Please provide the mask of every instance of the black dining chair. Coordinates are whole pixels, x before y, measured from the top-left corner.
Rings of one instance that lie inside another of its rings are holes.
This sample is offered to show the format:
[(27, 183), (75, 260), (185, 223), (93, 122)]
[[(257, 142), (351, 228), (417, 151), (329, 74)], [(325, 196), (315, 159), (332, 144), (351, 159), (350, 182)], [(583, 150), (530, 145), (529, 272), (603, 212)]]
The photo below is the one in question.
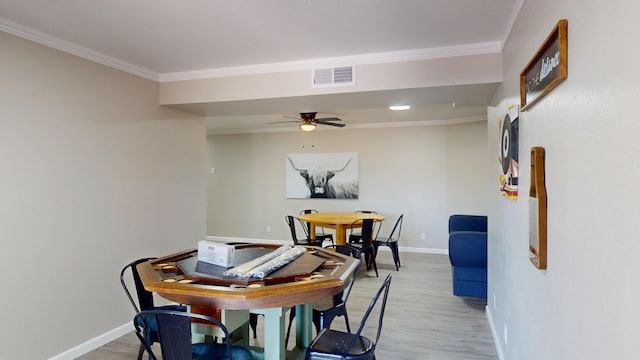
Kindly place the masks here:
[[(343, 291), (323, 301), (313, 303), (312, 314), (312, 319), (318, 335), (322, 329), (330, 327), (332, 322), (337, 316), (344, 316), (346, 328), (350, 334), (351, 331), (346, 304), (352, 289), (356, 281), (358, 273), (358, 268), (356, 268), (350, 283), (346, 291)], [(335, 249), (336, 252), (361, 260), (361, 254), (358, 248), (348, 245), (329, 245), (324, 248)], [(289, 323), (285, 339), (285, 344), (288, 344), (292, 324), (295, 319), (295, 307), (290, 310)]]
[[(348, 241), (350, 243), (358, 243), (362, 242), (362, 235), (360, 230), (354, 230), (349, 234)], [(357, 213), (370, 214), (377, 214), (377, 212), (372, 210), (359, 210), (355, 212)]]
[(362, 239), (372, 239), (370, 240), (364, 241), (357, 243), (351, 243), (350, 245), (357, 248), (360, 252), (368, 271), (373, 267), (378, 278), (379, 277), (376, 260), (376, 253), (373, 244), (374, 238), (373, 234), (376, 233), (380, 226), (379, 223), (371, 219), (358, 219), (351, 224), (349, 228), (356, 229), (360, 227)]
[[(291, 215), (288, 215), (284, 217), (289, 228), (294, 245), (313, 246), (322, 246), (322, 241), (317, 240), (312, 242), (306, 229), (306, 225), (299, 219)], [(302, 228), (305, 235), (303, 238), (298, 237), (297, 228)]]
[[(137, 270), (137, 265), (144, 262), (155, 259), (155, 257), (149, 257), (136, 260), (127, 265), (121, 270), (120, 277), (120, 281), (123, 288), (137, 315), (140, 311), (155, 310), (166, 310), (186, 312), (188, 307), (182, 305), (176, 305), (154, 306), (153, 293), (146, 290), (140, 278), (139, 272)], [(150, 321), (148, 326), (144, 326), (144, 338), (148, 347), (158, 340), (157, 325)], [(132, 294), (129, 290), (126, 284), (126, 278), (132, 278), (136, 291), (137, 304)], [(137, 359), (141, 360), (146, 347), (141, 344), (139, 350)], [(149, 357), (151, 360), (151, 353)]]
[[(376, 346), (380, 338), (385, 310), (392, 276), (389, 273), (383, 283), (376, 293), (362, 319), (359, 327), (356, 333), (345, 332), (327, 328), (323, 329), (314, 339), (306, 350), (305, 360), (324, 360), (333, 359), (356, 360), (374, 360)], [(381, 297), (382, 295), (382, 299), (379, 308), (379, 312), (377, 330), (375, 341), (362, 335), (362, 332), (365, 327), (367, 320)]]
[[(381, 246), (386, 246), (390, 248), (396, 269), (398, 272), (401, 265), (399, 256), (398, 241), (400, 237), (403, 220), (403, 213), (398, 218), (390, 234), (386, 237), (381, 238), (377, 237), (374, 241), (374, 245), (376, 256), (377, 257), (378, 248)], [(397, 230), (397, 236), (393, 237), (395, 236)]]
[[(319, 241), (324, 243), (324, 241), (328, 240), (333, 244), (334, 244), (334, 240), (332, 234), (325, 233), (323, 228), (321, 227), (316, 227), (316, 241)], [(318, 211), (314, 209), (305, 209), (300, 212), (300, 215), (307, 214), (318, 213)], [(306, 234), (310, 234), (311, 228), (311, 223), (307, 222), (305, 222), (306, 226)]]
[(232, 346), (230, 341), (223, 343), (192, 343), (191, 321), (211, 326), (217, 326), (223, 333), (225, 339), (230, 339), (227, 328), (217, 319), (204, 315), (184, 312), (165, 310), (146, 310), (135, 315), (133, 323), (136, 335), (149, 354), (152, 360), (158, 360), (144, 336), (145, 329), (155, 324), (158, 330), (158, 341), (161, 348), (162, 360), (213, 360), (217, 359), (252, 360), (252, 353), (247, 349), (240, 346)]

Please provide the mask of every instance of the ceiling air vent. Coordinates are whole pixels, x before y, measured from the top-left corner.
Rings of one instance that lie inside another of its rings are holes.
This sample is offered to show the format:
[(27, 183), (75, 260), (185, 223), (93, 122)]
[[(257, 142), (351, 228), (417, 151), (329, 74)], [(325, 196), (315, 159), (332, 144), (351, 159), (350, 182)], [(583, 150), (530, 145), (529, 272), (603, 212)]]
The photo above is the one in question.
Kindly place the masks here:
[(343, 86), (354, 85), (353, 66), (348, 66), (344, 67), (338, 67), (317, 69), (313, 69), (312, 76), (313, 76), (312, 83), (313, 87), (324, 87)]

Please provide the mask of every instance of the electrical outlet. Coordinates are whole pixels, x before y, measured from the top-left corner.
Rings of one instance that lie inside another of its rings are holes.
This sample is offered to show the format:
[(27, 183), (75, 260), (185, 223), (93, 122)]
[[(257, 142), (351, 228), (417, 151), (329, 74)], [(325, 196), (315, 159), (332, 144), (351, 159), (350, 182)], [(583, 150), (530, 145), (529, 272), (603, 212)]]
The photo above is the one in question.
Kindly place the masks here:
[(267, 232), (271, 232), (271, 226), (269, 225), (267, 225), (266, 230)]
[(425, 233), (421, 233), (420, 235), (420, 239), (423, 240), (425, 240), (426, 236), (425, 237)]

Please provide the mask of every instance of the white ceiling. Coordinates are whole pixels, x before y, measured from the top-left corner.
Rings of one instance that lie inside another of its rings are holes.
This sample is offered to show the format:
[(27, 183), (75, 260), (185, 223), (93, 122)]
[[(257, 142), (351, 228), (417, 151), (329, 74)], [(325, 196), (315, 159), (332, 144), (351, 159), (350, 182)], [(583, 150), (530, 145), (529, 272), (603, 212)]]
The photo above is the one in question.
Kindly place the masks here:
[[(383, 53), (403, 52), (444, 47), (467, 47), (474, 44), (503, 44), (524, 0), (175, 0), (0, 0), (0, 29), (54, 47), (154, 80), (182, 73)], [(208, 132), (228, 132), (261, 126), (285, 114), (292, 115), (302, 107), (312, 108), (326, 115), (338, 115), (348, 124), (393, 121), (439, 120), (467, 118), (487, 113), (484, 109), (496, 88), (495, 84), (482, 86), (454, 86), (438, 89), (413, 89), (342, 95), (332, 95), (192, 106), (189, 110), (210, 114)], [(380, 105), (389, 103), (395, 98), (415, 99), (414, 110), (423, 113), (420, 117), (405, 115), (379, 117), (375, 115)], [(461, 101), (456, 107), (442, 101), (454, 92)]]

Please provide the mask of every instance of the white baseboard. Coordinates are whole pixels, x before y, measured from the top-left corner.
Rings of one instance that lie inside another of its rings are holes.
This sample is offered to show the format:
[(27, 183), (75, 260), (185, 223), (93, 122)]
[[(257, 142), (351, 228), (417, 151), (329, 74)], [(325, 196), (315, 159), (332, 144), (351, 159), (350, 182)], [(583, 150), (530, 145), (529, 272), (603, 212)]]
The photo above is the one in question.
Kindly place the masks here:
[(490, 327), (494, 342), (498, 356), (499, 360), (504, 360), (504, 357), (502, 348), (499, 335), (498, 334), (494, 325), (494, 323), (491, 311), (488, 305), (487, 305), (485, 309), (485, 311)]
[(133, 331), (133, 324), (129, 322), (125, 324), (76, 346), (64, 352), (50, 358), (49, 360), (72, 360), (77, 358), (110, 342)]
[[(448, 255), (448, 249), (427, 248), (405, 247), (399, 247), (399, 251), (401, 252), (414, 253), (435, 254)], [(380, 247), (380, 249), (384, 249), (386, 247)]]

